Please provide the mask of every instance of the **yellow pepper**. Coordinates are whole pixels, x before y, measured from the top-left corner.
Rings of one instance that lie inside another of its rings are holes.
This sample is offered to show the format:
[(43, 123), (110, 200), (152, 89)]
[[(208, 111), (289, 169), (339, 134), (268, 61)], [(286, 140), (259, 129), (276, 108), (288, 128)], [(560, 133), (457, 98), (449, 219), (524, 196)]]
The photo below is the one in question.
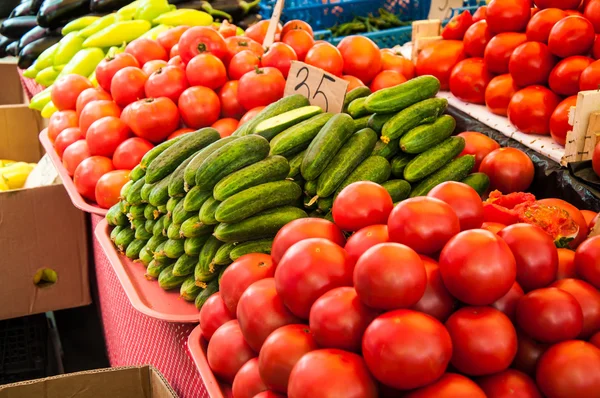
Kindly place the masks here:
[(108, 47), (120, 45), (124, 42), (130, 42), (138, 38), (151, 29), (151, 23), (144, 20), (136, 20), (132, 21), (118, 22), (110, 26), (91, 36), (84, 41), (83, 46), (84, 48), (95, 47)]
[(10, 189), (5, 179), (0, 174), (0, 192), (7, 191)]
[(38, 73), (35, 79), (36, 82), (44, 87), (48, 87), (55, 81), (58, 76), (60, 72), (56, 70), (52, 67), (49, 67), (44, 69)]
[(16, 163), (16, 161), (14, 160), (4, 159), (0, 159), (0, 168), (3, 167), (7, 166), (11, 164)]
[(159, 34), (168, 30), (171, 29), (171, 26), (164, 25), (160, 24), (162, 25), (158, 25), (142, 35), (141, 38), (148, 38), (154, 40), (156, 40)]
[(49, 87), (37, 94), (31, 99), (29, 104), (29, 108), (39, 111), (42, 111), (45, 106), (51, 101), (51, 87)]
[(170, 5), (167, 0), (145, 0), (137, 9), (135, 15), (135, 20), (145, 20), (150, 22), (162, 14), (167, 13), (175, 9), (175, 6)]
[(44, 118), (49, 119), (54, 113), (58, 111), (58, 110), (51, 100), (42, 108), (41, 115)]
[(5, 167), (0, 169), (0, 174), (10, 189), (18, 189), (22, 188), (29, 175), (34, 167), (30, 164), (23, 162), (18, 162)]
[(101, 18), (97, 16), (85, 16), (80, 18), (79, 18), (70, 22), (64, 26), (61, 32), (62, 35), (65, 36), (69, 33), (79, 31), (87, 27)]
[(140, 5), (143, 2), (139, 0), (136, 0), (118, 10), (117, 13), (122, 19), (123, 20), (131, 20), (135, 16), (137, 9)]
[(153, 24), (161, 24), (173, 26), (185, 25), (190, 26), (209, 26), (213, 21), (213, 17), (208, 13), (201, 11), (189, 9), (180, 9), (174, 11), (168, 12), (159, 16), (153, 20)]
[(96, 72), (94, 71), (88, 78), (90, 82), (91, 82), (94, 87), (98, 87), (99, 85), (96, 76)]
[(64, 37), (60, 40), (59, 45), (54, 55), (53, 64), (55, 66), (66, 64), (82, 49), (82, 45), (85, 39), (78, 36), (76, 32), (71, 32)]
[(42, 70), (48, 67), (53, 65), (54, 55), (59, 46), (60, 42), (53, 45), (41, 53), (37, 59), (35, 63), (37, 69)]
[(111, 13), (97, 20), (87, 27), (78, 32), (79, 36), (85, 39), (91, 36), (112, 25), (121, 20), (121, 17), (115, 13)]
[(105, 55), (103, 51), (99, 48), (84, 48), (75, 55), (64, 67), (58, 76), (61, 77), (70, 74), (75, 74), (87, 77), (94, 71), (97, 65), (101, 62)]
[(115, 55), (119, 54), (124, 52), (126, 47), (126, 43), (124, 43), (120, 46), (114, 46), (110, 47), (108, 51), (106, 56), (110, 58), (114, 58)]
[(23, 76), (29, 78), (34, 79), (37, 75), (40, 72), (38, 71), (36, 63), (34, 63), (27, 69), (23, 72)]

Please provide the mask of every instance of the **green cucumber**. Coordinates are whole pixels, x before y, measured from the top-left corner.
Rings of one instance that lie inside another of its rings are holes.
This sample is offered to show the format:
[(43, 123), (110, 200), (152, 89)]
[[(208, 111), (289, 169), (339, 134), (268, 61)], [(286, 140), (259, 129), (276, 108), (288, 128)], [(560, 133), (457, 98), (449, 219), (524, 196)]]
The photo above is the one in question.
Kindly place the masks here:
[(286, 112), (262, 121), (254, 127), (252, 134), (256, 134), (261, 136), (270, 141), (272, 139), (277, 135), (287, 129), (301, 122), (323, 113), (323, 110), (317, 106), (309, 105)]
[(390, 160), (400, 152), (399, 143), (399, 139), (395, 139), (387, 143), (383, 141), (379, 140), (374, 147), (371, 156), (381, 156), (389, 160)]
[(128, 181), (128, 182), (124, 184), (121, 188), (119, 197), (120, 199), (124, 199), (126, 198), (129, 191), (134, 183), (134, 181)]
[(181, 229), (181, 224), (177, 224), (173, 222), (169, 225), (169, 226), (167, 230), (167, 237), (170, 239), (179, 240), (183, 239), (181, 236), (180, 227)]
[(212, 190), (217, 183), (223, 178), (230, 174), (247, 166), (253, 164), (266, 158), (270, 150), (269, 143), (265, 138), (257, 135), (249, 135), (237, 139), (220, 148), (208, 156), (196, 172), (196, 186), (200, 187), (204, 190)]
[(289, 162), (290, 170), (288, 174), (288, 178), (292, 178), (296, 179), (301, 173), (301, 167), (304, 157), (306, 153), (306, 149), (296, 155), (292, 158), (291, 158)]
[(159, 213), (160, 214), (162, 215), (167, 214), (166, 203), (161, 205), (156, 206)]
[(180, 276), (188, 276), (193, 274), (196, 265), (198, 261), (198, 256), (190, 256), (184, 253), (180, 255), (174, 265), (173, 275)]
[(172, 214), (176, 207), (182, 200), (182, 198), (176, 197), (171, 197), (168, 201), (166, 205), (166, 208), (169, 215), (172, 216)]
[(440, 89), (440, 82), (436, 77), (429, 75), (424, 75), (412, 79), (406, 82), (396, 86), (380, 90), (367, 97), (364, 104), (366, 111), (373, 113), (392, 113), (400, 111), (416, 103), (435, 96)]
[(134, 231), (141, 229), (145, 231), (145, 220), (141, 219), (135, 219), (131, 220), (131, 229)]
[(386, 122), (383, 126), (381, 140), (385, 142), (400, 138), (406, 133), (417, 126), (427, 123), (431, 123), (439, 116), (443, 113), (447, 106), (448, 102), (445, 98), (431, 98), (417, 103), (399, 112)]
[(127, 225), (128, 221), (126, 215), (122, 213), (119, 203), (117, 203), (110, 208), (107, 212), (106, 217), (107, 221), (110, 226), (123, 225)]
[(135, 260), (139, 258), (139, 254), (146, 244), (147, 240), (145, 239), (136, 239), (130, 243), (127, 248), (125, 253), (126, 257), (127, 257), (132, 260)]
[(370, 156), (359, 165), (342, 183), (337, 189), (334, 198), (346, 187), (351, 184), (358, 181), (371, 181), (380, 184), (388, 180), (391, 173), (391, 167), (387, 159), (380, 156)]
[(240, 222), (231, 224), (223, 223), (219, 224), (215, 229), (214, 236), (220, 240), (227, 243), (236, 242), (273, 237), (284, 225), (296, 219), (307, 217), (307, 213), (302, 210), (291, 206), (282, 206), (282, 207), (266, 210)]
[(399, 153), (398, 155), (394, 157), (391, 161), (392, 173), (393, 176), (399, 178), (403, 178), (404, 174), (404, 170), (409, 162), (415, 157), (408, 154), (403, 153)]
[(163, 219), (163, 229), (162, 234), (167, 237), (167, 233), (168, 229), (172, 223), (172, 218), (168, 213)]
[(129, 211), (130, 204), (125, 200), (123, 199), (119, 201), (120, 209), (123, 214), (127, 215), (127, 214)]
[(372, 93), (370, 89), (368, 87), (364, 86), (360, 86), (353, 89), (347, 93), (346, 94), (343, 105), (343, 112), (347, 112), (349, 104), (353, 102), (355, 100), (359, 98), (367, 97), (368, 96)]
[(460, 157), (453, 160), (449, 163), (426, 179), (420, 182), (411, 192), (410, 197), (423, 196), (427, 195), (431, 189), (444, 182), (449, 181), (462, 181), (470, 172), (475, 164), (475, 157), (472, 155), (467, 155)]
[(430, 175), (444, 166), (460, 153), (461, 153), (465, 146), (465, 141), (463, 137), (451, 137), (434, 147), (424, 152), (417, 156), (409, 162), (404, 171), (404, 179), (410, 183), (418, 181)]
[(150, 193), (156, 184), (147, 184), (145, 183), (142, 188), (140, 192), (140, 196), (143, 202), (149, 202)]
[(153, 228), (152, 232), (153, 236), (162, 236), (162, 231), (164, 228), (164, 221), (167, 217), (166, 215), (162, 215), (157, 221)]
[(147, 205), (145, 205), (144, 212), (144, 218), (147, 220), (154, 220), (156, 217), (157, 212), (157, 208), (149, 204)]
[(184, 188), (189, 191), (190, 188), (196, 185), (196, 181), (195, 179), (197, 170), (201, 166), (205, 159), (217, 150), (231, 142), (237, 139), (239, 137), (233, 137), (229, 136), (222, 139), (213, 143), (197, 153), (192, 159), (189, 164), (185, 167), (184, 174)]
[(419, 154), (440, 143), (452, 135), (456, 126), (456, 123), (453, 117), (449, 115), (442, 115), (432, 123), (424, 125), (418, 126), (407, 132), (400, 140), (400, 147), (403, 152), (411, 154)]
[(200, 252), (198, 261), (195, 267), (194, 273), (196, 282), (197, 285), (201, 286), (205, 283), (217, 277), (216, 273), (210, 271), (210, 265), (218, 250), (223, 244), (223, 243), (214, 236), (211, 236), (205, 243)]
[(180, 288), (180, 296), (186, 301), (191, 302), (195, 301), (195, 300), (198, 295), (203, 289), (195, 285), (195, 279), (193, 275), (187, 278), (183, 283)]
[(145, 220), (144, 223), (144, 227), (142, 228), (136, 228), (135, 233), (135, 238), (138, 239), (142, 239), (147, 240), (151, 238), (153, 236), (152, 233), (147, 231), (145, 227)]
[(210, 235), (197, 236), (199, 237), (189, 238), (185, 239), (184, 246), (184, 250), (187, 255), (192, 256), (198, 256), (202, 248), (208, 239), (209, 239)]
[(146, 267), (151, 263), (153, 259), (153, 255), (151, 250), (145, 245), (140, 252), (138, 257), (140, 262)]
[(179, 258), (184, 252), (184, 240), (176, 240), (170, 239), (165, 242), (164, 248), (165, 254), (168, 258), (175, 259)]
[(145, 277), (148, 279), (157, 279), (163, 270), (168, 267), (168, 264), (162, 263), (155, 260), (152, 260), (147, 267)]
[(174, 276), (173, 271), (174, 265), (170, 265), (161, 271), (158, 278), (158, 282), (160, 287), (165, 290), (169, 290), (181, 287), (181, 284), (188, 278), (185, 276)]
[(367, 110), (365, 106), (365, 102), (367, 97), (362, 97), (354, 100), (348, 105), (347, 112), (353, 119), (357, 119), (364, 116), (369, 115), (369, 113), (373, 113)]
[(154, 206), (159, 207), (160, 205), (164, 205), (168, 202), (169, 198), (168, 191), (169, 179), (169, 175), (163, 179), (155, 184), (151, 190), (148, 198), (148, 202)]
[(153, 233), (154, 225), (155, 225), (157, 221), (155, 220), (146, 220), (144, 227), (145, 230), (151, 234), (149, 235), (153, 235)]
[(198, 212), (206, 200), (213, 196), (211, 191), (202, 191), (199, 187), (195, 186), (187, 193), (183, 201), (183, 210), (190, 212)]
[(186, 191), (185, 189), (184, 174), (186, 168), (193, 158), (197, 153), (196, 152), (183, 161), (172, 173), (169, 178), (168, 193), (170, 197), (184, 196)]
[(230, 255), (231, 251), (236, 247), (236, 243), (228, 243), (221, 246), (215, 255), (213, 259), (212, 263), (217, 266), (221, 266), (230, 264), (234, 261), (230, 259)]
[(194, 302), (196, 307), (199, 312), (207, 300), (211, 296), (218, 291), (219, 286), (218, 283), (218, 279), (214, 279), (198, 294)]
[(129, 244), (134, 241), (135, 237), (135, 231), (129, 228), (125, 228), (119, 232), (116, 237), (114, 242), (120, 252), (125, 252)]
[(141, 179), (145, 176), (145, 169), (142, 169), (140, 165), (139, 164), (133, 168), (129, 174), (129, 178), (133, 181), (137, 181)]
[(307, 148), (311, 142), (321, 129), (334, 115), (330, 113), (322, 113), (313, 117), (287, 129), (279, 134), (270, 141), (270, 155), (279, 155), (290, 158)]
[(368, 122), (370, 118), (370, 115), (367, 115), (354, 120), (354, 131), (356, 132), (363, 129), (368, 127)]
[(273, 208), (292, 204), (302, 195), (302, 191), (297, 184), (287, 180), (264, 183), (263, 184), (247, 189), (232, 196), (220, 203), (216, 210), (215, 215), (216, 220), (223, 223), (236, 223), (248, 218), (262, 211)]
[(157, 236), (154, 236), (149, 239), (146, 245), (149, 249), (153, 252), (157, 249), (160, 244), (166, 242), (167, 238), (161, 235)]
[(166, 243), (166, 239), (165, 241), (159, 244), (156, 248), (153, 253), (153, 259), (158, 262), (163, 263), (165, 263), (169, 261), (168, 257), (166, 256), (164, 248)]
[(327, 122), (311, 143), (306, 151), (301, 167), (301, 172), (304, 179), (308, 181), (317, 179), (341, 148), (354, 132), (354, 121), (348, 114), (336, 114)]
[(405, 199), (408, 198), (411, 191), (411, 185), (405, 180), (398, 179), (396, 180), (388, 180), (380, 185), (385, 188), (388, 192), (392, 198), (393, 203), (396, 203)]
[(333, 197), (326, 197), (324, 198), (319, 198), (317, 202), (317, 209), (323, 214), (325, 214), (332, 210), (333, 202), (334, 201)]
[(144, 180), (142, 178), (141, 180), (135, 181), (127, 193), (126, 200), (130, 205), (137, 205), (142, 204), (141, 194), (141, 190), (144, 184)]
[(219, 223), (215, 217), (215, 213), (221, 202), (218, 201), (212, 197), (203, 204), (199, 212), (199, 218), (202, 223), (208, 225), (215, 225)]
[(145, 212), (146, 204), (141, 203), (141, 204), (130, 206), (127, 216), (130, 220), (136, 220), (145, 219)]
[(489, 187), (490, 183), (490, 179), (485, 173), (481, 173), (477, 172), (478, 173), (472, 173), (462, 180), (462, 182), (470, 186), (477, 191), (480, 196), (483, 196)]
[(307, 98), (299, 94), (295, 94), (290, 96), (285, 97), (278, 101), (266, 107), (251, 120), (245, 123), (236, 130), (233, 134), (233, 136), (245, 136), (251, 134), (260, 123), (266, 120), (292, 110), (310, 105)]
[(265, 183), (283, 180), (288, 176), (290, 169), (289, 163), (284, 157), (275, 155), (267, 158), (237, 171), (221, 179), (215, 186), (213, 190), (213, 195), (215, 199), (222, 201), (246, 189)]
[(318, 180), (311, 180), (313, 181), (309, 181), (305, 182), (303, 189), (304, 193), (308, 196), (311, 197), (317, 194), (318, 184)]
[(318, 185), (316, 193), (320, 198), (325, 198), (333, 195), (341, 183), (370, 155), (378, 140), (377, 134), (369, 128), (365, 128), (353, 134), (335, 156), (322, 174), (318, 177)]
[(211, 234), (214, 228), (213, 226), (202, 223), (196, 214), (185, 221), (181, 225), (180, 232), (180, 236), (187, 238), (194, 238), (196, 237)]
[(218, 131), (212, 128), (203, 128), (196, 132), (183, 135), (181, 139), (176, 143), (157, 156), (147, 167), (145, 179), (147, 183), (154, 183), (164, 178), (171, 173), (185, 160), (193, 154), (216, 141), (220, 139)]
[(110, 234), (110, 238), (113, 243), (115, 242), (116, 238), (120, 232), (124, 229), (129, 228), (128, 226), (117, 226), (113, 228)]
[(368, 122), (368, 127), (374, 130), (377, 134), (381, 134), (383, 127), (395, 114), (393, 113), (376, 113), (371, 115)]
[(272, 246), (273, 240), (272, 238), (262, 239), (249, 241), (237, 244), (230, 252), (230, 257), (232, 261), (234, 261), (243, 256), (247, 254), (254, 253), (259, 253), (270, 254)]
[(145, 170), (153, 160), (171, 146), (181, 140), (183, 136), (180, 136), (173, 139), (166, 141), (155, 147), (146, 153), (142, 158), (140, 162), (140, 167)]
[(180, 200), (175, 207), (172, 213), (172, 215), (173, 223), (177, 224), (181, 224), (186, 220), (197, 214), (197, 211), (191, 211), (189, 212), (184, 209), (184, 200)]

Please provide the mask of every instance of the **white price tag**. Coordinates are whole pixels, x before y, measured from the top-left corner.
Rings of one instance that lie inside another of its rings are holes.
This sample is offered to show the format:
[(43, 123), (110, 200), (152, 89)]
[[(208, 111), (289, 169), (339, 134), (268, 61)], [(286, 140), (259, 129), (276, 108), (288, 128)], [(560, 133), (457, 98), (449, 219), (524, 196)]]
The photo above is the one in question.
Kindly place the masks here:
[(298, 61), (292, 61), (284, 93), (285, 96), (296, 94), (300, 94), (306, 97), (312, 105), (320, 106), (325, 112), (338, 113), (342, 112), (345, 97), (349, 82), (345, 80), (328, 73), (323, 70)]

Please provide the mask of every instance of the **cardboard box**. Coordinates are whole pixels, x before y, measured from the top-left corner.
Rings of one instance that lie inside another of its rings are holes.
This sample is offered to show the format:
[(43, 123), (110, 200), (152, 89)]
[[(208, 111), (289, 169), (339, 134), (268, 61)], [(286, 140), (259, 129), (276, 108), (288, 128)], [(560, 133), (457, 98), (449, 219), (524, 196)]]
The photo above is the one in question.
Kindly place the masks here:
[[(88, 276), (88, 235), (85, 215), (73, 206), (64, 188), (60, 184), (19, 190), (0, 192), (0, 304), (0, 319), (5, 319), (91, 304)], [(43, 154), (38, 138), (41, 125), (40, 114), (17, 102), (23, 100), (22, 91), (13, 87), (9, 91), (17, 105), (0, 105), (0, 159), (10, 159), (29, 162), (37, 162)], [(43, 286), (36, 285), (33, 280), (41, 269), (53, 269), (57, 275), (56, 283)], [(5, 72), (6, 65), (0, 64), (0, 83), (4, 89)], [(10, 100), (5, 91), (0, 89), (0, 104)], [(17, 75), (14, 79), (20, 85)], [(16, 75), (16, 66), (12, 66)]]
[(89, 398), (177, 398), (177, 394), (172, 389), (159, 371), (150, 365), (145, 366), (116, 368), (82, 372), (0, 386), (0, 398), (62, 398), (66, 397)]

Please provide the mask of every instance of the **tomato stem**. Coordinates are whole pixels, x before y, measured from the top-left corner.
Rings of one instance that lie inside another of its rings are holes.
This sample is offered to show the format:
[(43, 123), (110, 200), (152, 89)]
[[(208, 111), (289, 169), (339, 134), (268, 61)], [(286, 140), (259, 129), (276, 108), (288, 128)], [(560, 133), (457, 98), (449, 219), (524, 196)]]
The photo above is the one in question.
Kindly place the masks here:
[(208, 50), (208, 49), (205, 43), (199, 43), (197, 49), (198, 47), (199, 52), (202, 53), (207, 52)]

